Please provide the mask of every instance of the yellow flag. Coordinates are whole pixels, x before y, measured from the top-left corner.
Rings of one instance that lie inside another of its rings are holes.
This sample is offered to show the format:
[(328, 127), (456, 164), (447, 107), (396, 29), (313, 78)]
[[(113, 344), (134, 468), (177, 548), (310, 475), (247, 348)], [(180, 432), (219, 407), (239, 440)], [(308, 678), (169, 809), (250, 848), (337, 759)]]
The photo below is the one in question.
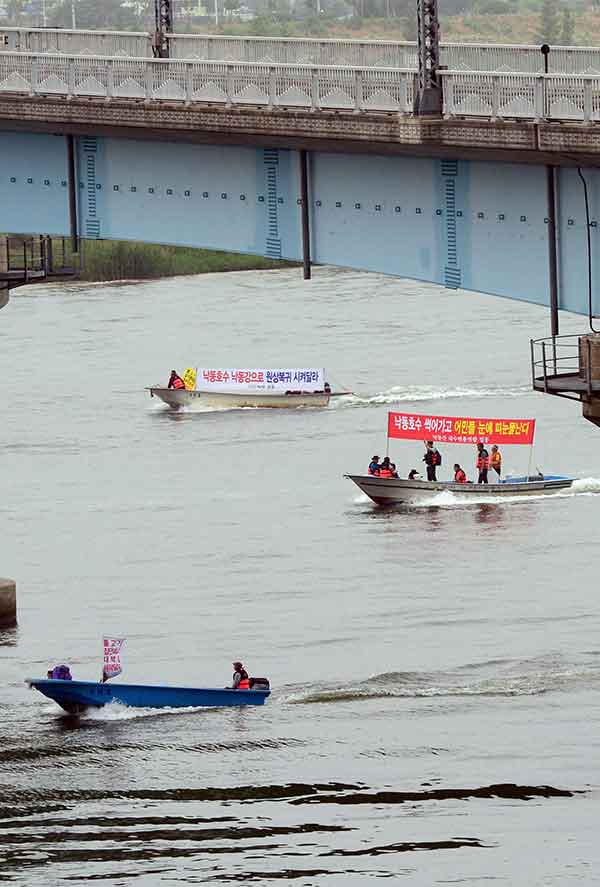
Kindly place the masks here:
[(187, 368), (183, 375), (183, 379), (185, 386), (186, 390), (194, 390), (196, 386), (196, 377), (197, 373), (196, 368)]

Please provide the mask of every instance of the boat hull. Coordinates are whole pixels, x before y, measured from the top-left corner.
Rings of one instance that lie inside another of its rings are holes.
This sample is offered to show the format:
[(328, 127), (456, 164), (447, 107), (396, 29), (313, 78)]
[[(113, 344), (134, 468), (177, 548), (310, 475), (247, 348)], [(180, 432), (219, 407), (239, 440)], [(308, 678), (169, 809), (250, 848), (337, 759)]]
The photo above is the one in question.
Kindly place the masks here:
[(284, 393), (234, 392), (207, 392), (195, 390), (171, 389), (160, 387), (149, 387), (150, 397), (156, 397), (175, 410), (185, 409), (201, 411), (209, 409), (256, 408), (275, 408), (324, 407), (328, 406), (331, 394), (323, 392), (313, 393), (288, 394)]
[(568, 488), (572, 485), (574, 478), (557, 476), (536, 480), (529, 480), (525, 478), (510, 478), (499, 483), (479, 484), (462, 484), (445, 481), (407, 480), (398, 478), (384, 478), (367, 475), (344, 475), (351, 480), (370, 498), (377, 504), (384, 505), (403, 503), (412, 503), (422, 501), (424, 496), (439, 492), (449, 491), (471, 501), (476, 501), (482, 497), (497, 496), (547, 495)]
[(216, 688), (196, 688), (90, 682), (49, 679), (29, 680), (29, 685), (57, 703), (68, 713), (79, 713), (88, 708), (100, 708), (114, 701), (132, 707), (151, 708), (216, 707), (253, 705), (262, 705), (270, 694), (270, 690), (236, 690)]

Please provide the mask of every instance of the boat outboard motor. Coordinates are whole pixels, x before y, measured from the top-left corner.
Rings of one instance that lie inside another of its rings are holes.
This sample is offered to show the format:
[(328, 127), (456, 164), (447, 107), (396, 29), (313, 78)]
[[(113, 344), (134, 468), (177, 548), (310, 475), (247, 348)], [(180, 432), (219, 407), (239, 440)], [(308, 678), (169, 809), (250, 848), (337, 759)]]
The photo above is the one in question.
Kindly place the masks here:
[(249, 685), (251, 690), (270, 690), (270, 684), (268, 679), (259, 677), (249, 677)]

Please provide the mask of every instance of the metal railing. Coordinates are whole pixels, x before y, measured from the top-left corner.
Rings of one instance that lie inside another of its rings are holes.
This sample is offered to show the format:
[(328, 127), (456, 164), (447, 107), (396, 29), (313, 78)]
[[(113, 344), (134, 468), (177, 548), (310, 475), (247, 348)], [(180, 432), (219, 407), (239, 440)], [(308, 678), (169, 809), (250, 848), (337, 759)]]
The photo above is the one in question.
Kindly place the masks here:
[[(213, 36), (192, 34), (167, 34), (171, 59), (188, 60), (329, 66), (418, 68), (416, 42), (338, 39)], [(128, 32), (81, 30), (14, 28), (0, 28), (0, 50), (136, 58), (152, 58), (152, 36), (144, 32)], [(443, 42), (441, 46), (441, 64), (451, 70), (468, 71), (544, 73), (544, 60), (538, 45), (527, 45)], [(548, 58), (549, 72), (559, 74), (600, 74), (600, 48), (552, 46)]]
[[(591, 395), (594, 385), (589, 337), (582, 337), (576, 334), (569, 334), (530, 341), (532, 382), (534, 389), (561, 396), (579, 399), (579, 395), (573, 393), (582, 391)], [(587, 348), (586, 356), (582, 355), (582, 347)]]
[(47, 53), (58, 53), (70, 55), (92, 55), (132, 57), (152, 57), (152, 40), (150, 35), (144, 32), (127, 32), (84, 30), (9, 28), (0, 28), (0, 49), (7, 51)]
[(0, 92), (23, 93), (33, 96), (100, 97), (106, 101), (125, 98), (161, 102), (222, 104), (228, 107), (255, 105), (269, 108), (282, 107), (360, 111), (382, 111), (410, 114), (413, 108), (416, 72), (392, 69), (277, 65), (91, 57), (0, 52)]
[(600, 76), (566, 75), (538, 75), (448, 71), (442, 73), (444, 88), (444, 114), (450, 117), (471, 116), (498, 119), (524, 118), (536, 120), (543, 119), (570, 120), (586, 122), (600, 120)]
[(73, 252), (70, 238), (53, 238), (47, 235), (27, 236), (12, 235), (0, 238), (0, 280), (22, 283), (54, 276), (73, 276), (79, 269), (79, 257)]
[(45, 246), (45, 241), (43, 237), (25, 237), (12, 236), (0, 239), (0, 249), (3, 253), (0, 259), (0, 279), (4, 275), (9, 279), (19, 277), (25, 282), (31, 277), (38, 277), (46, 272), (47, 264), (47, 258)]
[[(129, 59), (112, 57), (0, 52), (0, 93), (16, 93), (34, 96), (99, 97), (107, 101), (126, 98), (154, 102), (166, 101), (187, 104), (222, 104), (228, 107), (255, 105), (270, 108), (340, 109), (357, 112), (378, 111), (411, 114), (413, 106), (416, 73), (411, 69), (330, 66), (211, 62), (164, 59)], [(445, 117), (482, 117), (490, 119), (549, 119), (587, 122), (600, 120), (600, 76), (518, 74), (442, 71)]]

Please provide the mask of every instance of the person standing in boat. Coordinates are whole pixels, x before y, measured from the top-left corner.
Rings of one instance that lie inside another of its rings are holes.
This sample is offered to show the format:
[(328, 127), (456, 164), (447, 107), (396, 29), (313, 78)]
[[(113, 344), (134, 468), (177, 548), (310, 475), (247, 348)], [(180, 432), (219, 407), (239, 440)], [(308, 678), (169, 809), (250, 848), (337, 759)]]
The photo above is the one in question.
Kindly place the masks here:
[(427, 472), (427, 481), (437, 481), (436, 472), (437, 466), (441, 465), (442, 461), (441, 455), (438, 450), (434, 447), (433, 441), (425, 441), (426, 451), (423, 460), (426, 464)]
[(479, 472), (478, 480), (478, 484), (488, 484), (488, 472), (490, 465), (490, 459), (488, 451), (485, 448), (482, 442), (477, 442), (477, 457), (476, 466)]
[(231, 689), (238, 690), (246, 690), (250, 689), (249, 676), (242, 663), (238, 661), (233, 663), (234, 670)]
[(491, 468), (495, 471), (498, 476), (499, 480), (501, 476), (502, 455), (499, 450), (497, 445), (493, 445), (491, 449), (491, 461), (490, 459)]
[(454, 483), (462, 483), (464, 484), (469, 483), (465, 472), (458, 463), (454, 463)]
[(374, 455), (369, 465), (368, 470), (369, 475), (379, 476), (380, 472), (379, 455)]
[(168, 384), (168, 388), (179, 389), (185, 389), (185, 384), (182, 378), (177, 374), (175, 370), (172, 370)]

